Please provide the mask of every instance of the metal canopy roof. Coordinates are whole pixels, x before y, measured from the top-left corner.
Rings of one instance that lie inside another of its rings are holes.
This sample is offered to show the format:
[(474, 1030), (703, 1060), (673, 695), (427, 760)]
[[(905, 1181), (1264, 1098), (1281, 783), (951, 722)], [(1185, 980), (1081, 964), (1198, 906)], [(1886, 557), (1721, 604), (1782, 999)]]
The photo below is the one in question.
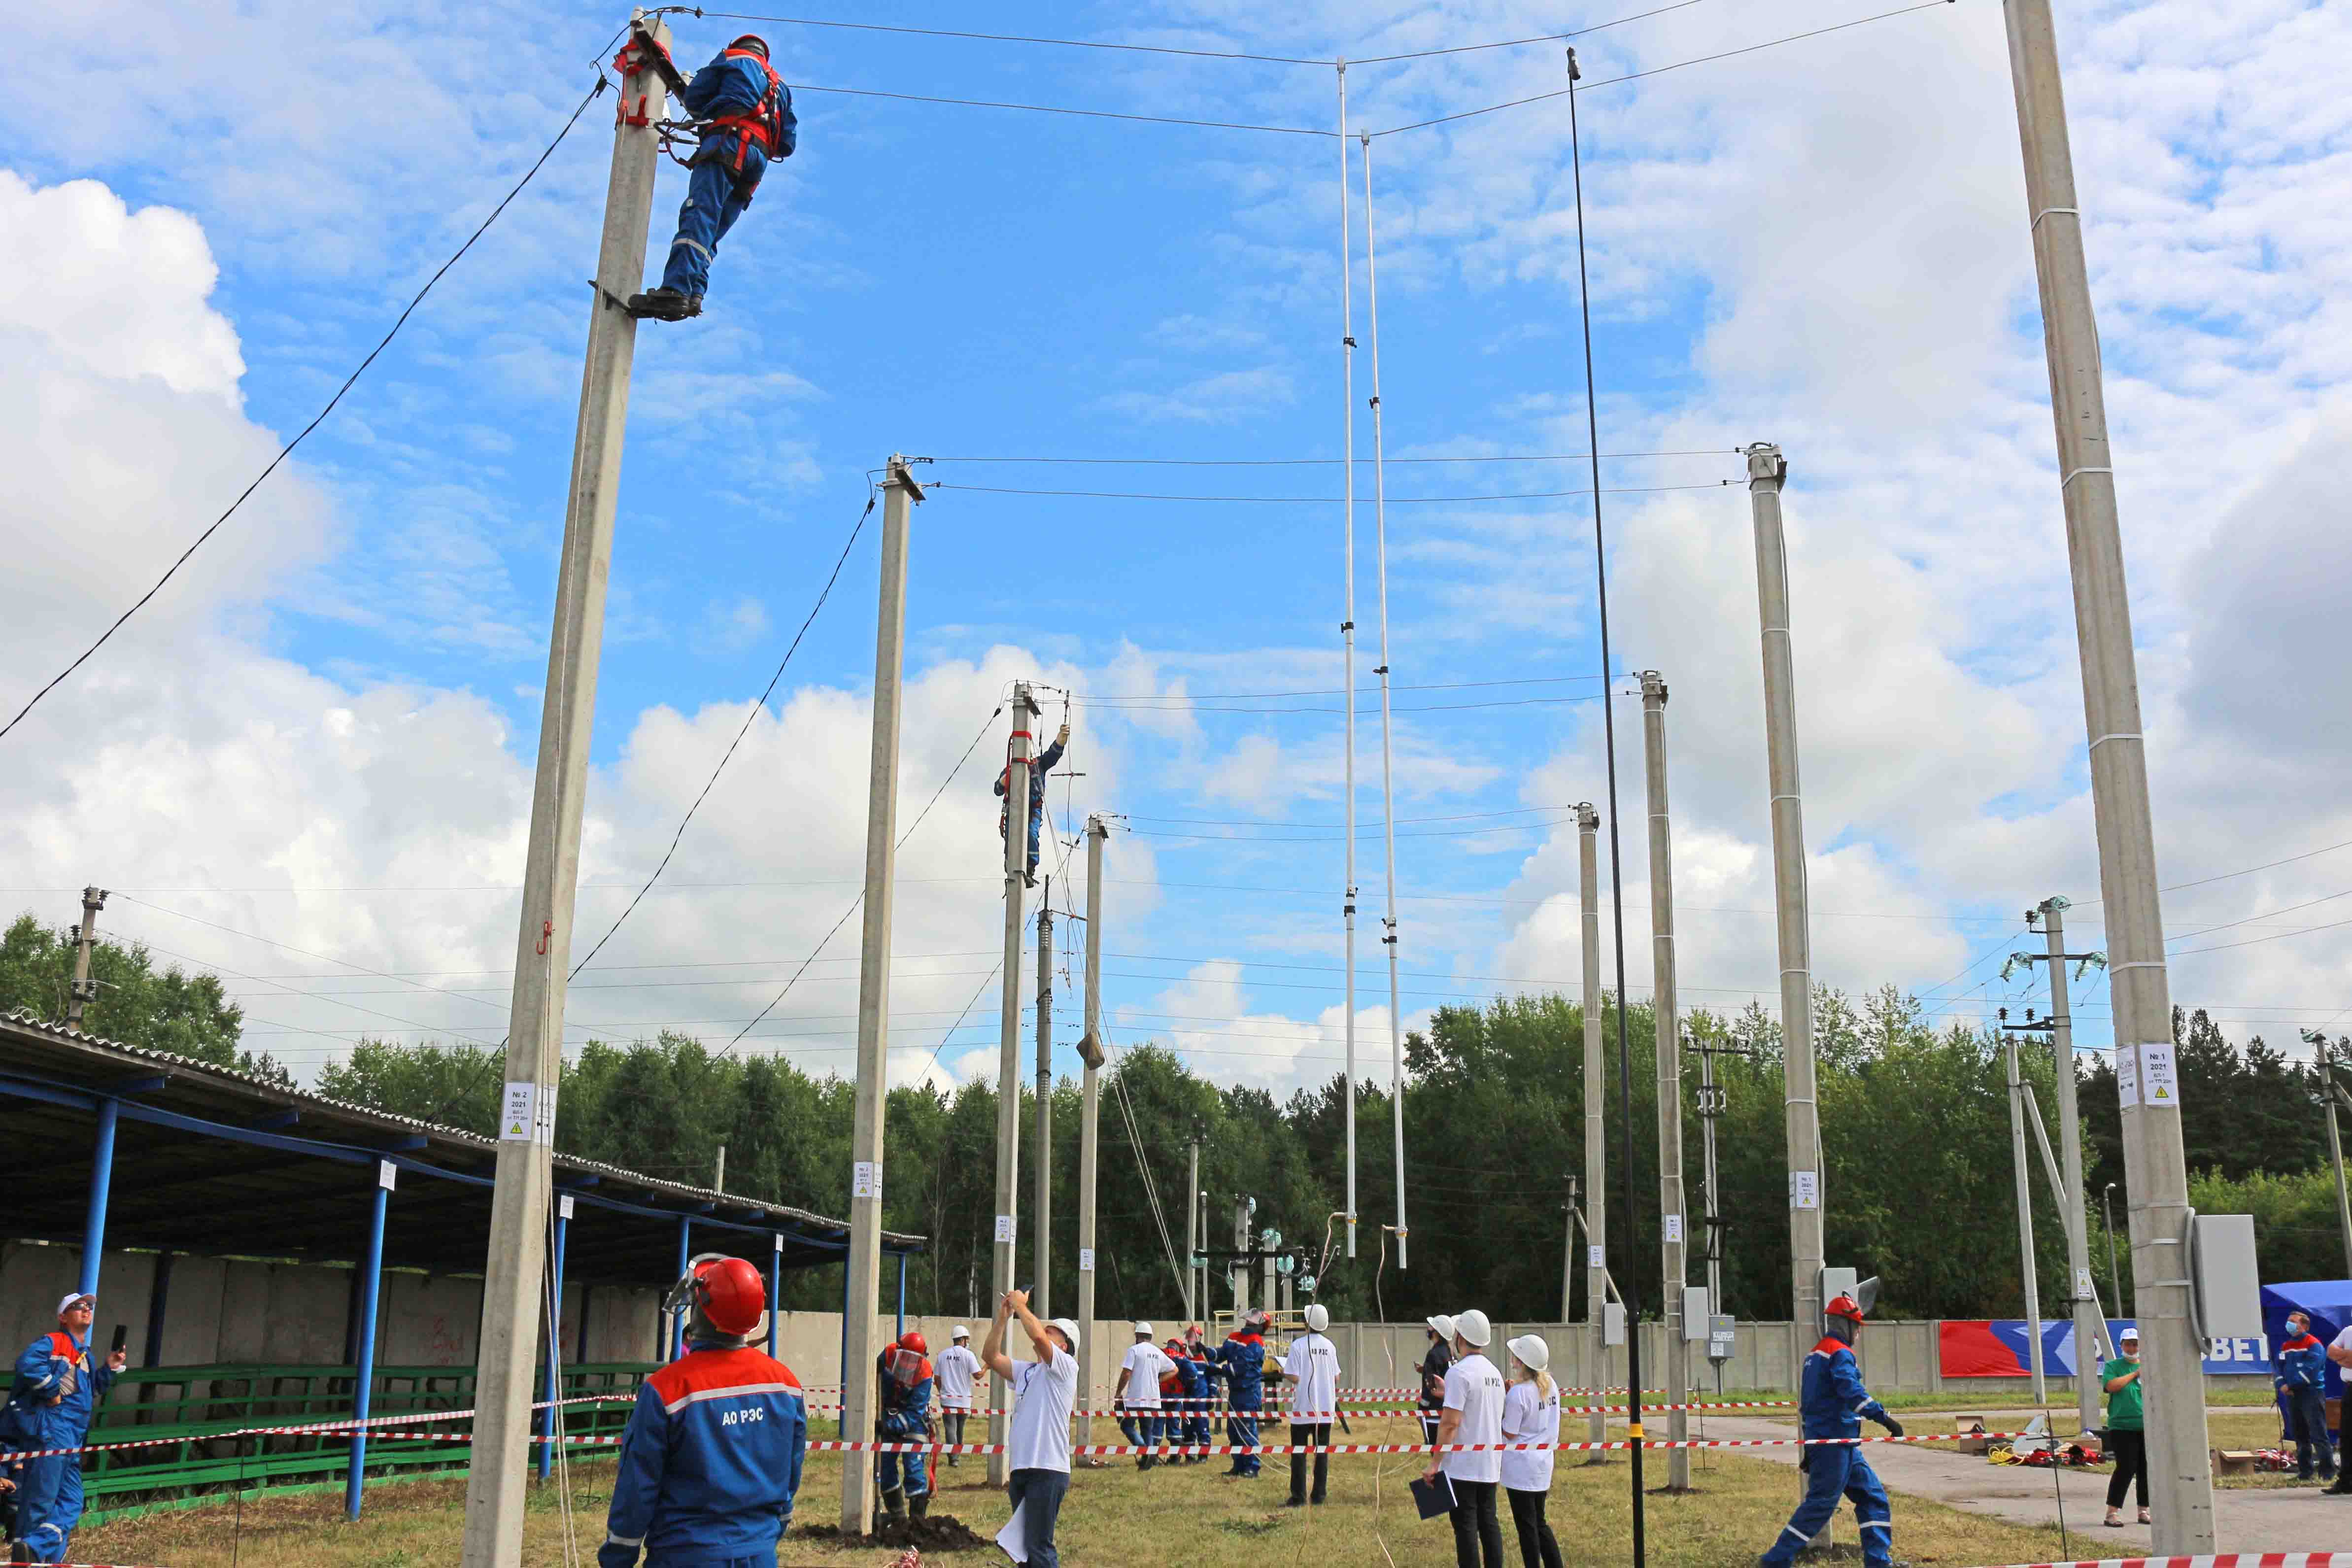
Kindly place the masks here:
[[(49, 1025), (21, 1012), (0, 1016), (0, 1097), (12, 1101), (0, 1147), (0, 1189), (8, 1192), (11, 1233), (79, 1245), (88, 1201), (100, 1102), (116, 1101), (119, 1121), (104, 1237), (107, 1246), (332, 1261), (355, 1260), (363, 1247), (380, 1159), (400, 1170), (386, 1221), (383, 1264), (442, 1273), (478, 1273), (484, 1264), (498, 1142), (487, 1137), (299, 1091), (244, 1073)], [(846, 1249), (847, 1223), (794, 1208), (687, 1185), (560, 1153), (552, 1158), (557, 1189), (575, 1198), (566, 1245), (567, 1275), (592, 1282), (665, 1286), (676, 1277), (679, 1218), (693, 1222), (695, 1249), (736, 1252), (762, 1263), (777, 1248), (788, 1268), (841, 1261)], [(884, 1232), (885, 1252), (920, 1252), (925, 1238)]]

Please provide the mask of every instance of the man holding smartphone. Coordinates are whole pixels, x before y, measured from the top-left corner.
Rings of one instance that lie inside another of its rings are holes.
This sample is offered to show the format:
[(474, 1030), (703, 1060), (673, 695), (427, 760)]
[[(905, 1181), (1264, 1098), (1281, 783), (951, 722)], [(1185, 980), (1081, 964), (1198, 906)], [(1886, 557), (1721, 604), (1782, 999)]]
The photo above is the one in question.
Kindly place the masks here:
[[(94, 1364), (88, 1347), (95, 1312), (95, 1296), (75, 1292), (61, 1300), (57, 1312), (60, 1330), (35, 1341), (17, 1359), (5, 1419), (6, 1436), (30, 1449), (72, 1449), (85, 1444), (95, 1407), (127, 1363), (127, 1350), (115, 1347), (102, 1364)], [(67, 1560), (68, 1541), (83, 1512), (82, 1456), (69, 1452), (25, 1461), (18, 1481), (16, 1535), (12, 1553), (14, 1563), (56, 1563)]]

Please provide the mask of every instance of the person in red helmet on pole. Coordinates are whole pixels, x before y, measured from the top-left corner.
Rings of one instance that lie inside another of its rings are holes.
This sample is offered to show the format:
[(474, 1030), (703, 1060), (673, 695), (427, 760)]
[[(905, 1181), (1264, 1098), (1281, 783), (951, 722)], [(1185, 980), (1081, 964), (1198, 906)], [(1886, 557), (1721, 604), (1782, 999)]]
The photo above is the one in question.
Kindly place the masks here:
[(664, 1302), (666, 1310), (688, 1312), (687, 1353), (646, 1377), (623, 1437), (599, 1568), (635, 1568), (641, 1552), (648, 1568), (772, 1568), (801, 1480), (806, 1443), (806, 1407), (792, 1370), (748, 1343), (765, 1320), (768, 1305), (762, 1274), (747, 1260), (713, 1254), (696, 1257)]
[(1827, 1332), (1807, 1357), (1802, 1369), (1800, 1411), (1802, 1437), (1818, 1441), (1801, 1449), (1800, 1465), (1808, 1476), (1808, 1490), (1780, 1536), (1759, 1560), (1759, 1568), (1787, 1568), (1832, 1518), (1842, 1497), (1853, 1500), (1866, 1568), (1891, 1568), (1891, 1513), (1887, 1493), (1858, 1446), (1861, 1420), (1867, 1418), (1899, 1438), (1904, 1430), (1863, 1384), (1852, 1348), (1864, 1320), (1864, 1310), (1853, 1295), (1841, 1293), (1824, 1307)]
[(793, 156), (798, 139), (791, 92), (770, 64), (769, 46), (761, 37), (746, 33), (691, 78), (679, 98), (684, 109), (699, 122), (699, 146), (689, 162), (691, 182), (660, 286), (630, 300), (630, 309), (638, 316), (675, 321), (700, 314), (716, 247), (748, 206), (771, 161)]

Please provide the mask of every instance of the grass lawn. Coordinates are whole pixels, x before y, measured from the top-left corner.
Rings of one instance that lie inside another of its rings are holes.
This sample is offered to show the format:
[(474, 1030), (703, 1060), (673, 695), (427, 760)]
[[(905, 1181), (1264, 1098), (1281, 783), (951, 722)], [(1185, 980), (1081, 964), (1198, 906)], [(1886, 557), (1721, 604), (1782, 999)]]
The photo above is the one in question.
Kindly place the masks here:
[[(1226, 1460), (1139, 1474), (1129, 1461), (1077, 1475), (1058, 1532), (1064, 1561), (1076, 1568), (1171, 1568), (1247, 1561), (1265, 1568), (1394, 1563), (1397, 1568), (1443, 1568), (1454, 1562), (1445, 1521), (1417, 1522), (1405, 1490), (1418, 1456), (1343, 1457), (1333, 1460), (1329, 1505), (1314, 1510), (1286, 1511), (1286, 1460), (1276, 1458), (1255, 1482), (1218, 1479)], [(464, 1485), (455, 1480), (399, 1485), (371, 1493), (362, 1524), (342, 1523), (338, 1495), (247, 1500), (238, 1531), (227, 1505), (119, 1522), (84, 1531), (73, 1544), (77, 1561), (216, 1568), (441, 1568), (458, 1560)], [(1651, 1561), (1681, 1568), (1747, 1568), (1778, 1532), (1796, 1498), (1795, 1477), (1785, 1468), (1727, 1454), (1696, 1454), (1692, 1494), (1646, 1500)], [(1593, 1468), (1563, 1455), (1551, 1492), (1549, 1513), (1569, 1564), (1615, 1568), (1630, 1555), (1630, 1464), (1622, 1453)], [(2058, 1554), (2057, 1532), (2007, 1525), (1897, 1496), (1895, 1552), (1915, 1563), (1960, 1568), (2043, 1561)], [(949, 1471), (935, 1507), (991, 1537), (1009, 1516), (1001, 1493), (984, 1487), (985, 1463), (968, 1456), (963, 1468)], [(584, 1464), (574, 1468), (577, 1536), (586, 1552), (601, 1541), (610, 1466)], [(561, 1522), (551, 1490), (533, 1491), (522, 1564), (550, 1568), (562, 1562)], [(886, 1568), (893, 1552), (834, 1549), (788, 1536), (778, 1559), (782, 1568)], [(825, 1523), (839, 1497), (839, 1456), (812, 1455), (802, 1496), (803, 1521)], [(1355, 1421), (1357, 1441), (1410, 1441), (1412, 1422)], [(935, 1563), (1003, 1563), (993, 1552), (926, 1556)], [(1518, 1561), (1506, 1509), (1504, 1522), (1508, 1559)], [(1663, 1476), (1662, 1456), (1651, 1456), (1651, 1483)], [(1839, 1538), (1853, 1541), (1849, 1513)]]

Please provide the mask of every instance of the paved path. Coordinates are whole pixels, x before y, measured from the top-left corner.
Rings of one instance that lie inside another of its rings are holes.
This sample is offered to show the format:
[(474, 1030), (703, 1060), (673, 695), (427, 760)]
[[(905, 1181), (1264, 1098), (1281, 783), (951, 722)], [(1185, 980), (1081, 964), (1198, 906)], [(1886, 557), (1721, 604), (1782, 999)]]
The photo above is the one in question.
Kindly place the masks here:
[[(2151, 1545), (2147, 1527), (2103, 1528), (2106, 1472), (1993, 1466), (1979, 1457), (1939, 1450), (1937, 1446), (1873, 1445), (1866, 1448), (1870, 1462), (1890, 1490), (1934, 1500), (1970, 1512), (2026, 1525), (2056, 1525), (2060, 1516), (2059, 1495), (2075, 1557), (2087, 1559), (2146, 1553)], [(2352, 1539), (2352, 1499), (2322, 1496), (2314, 1489), (2215, 1491), (2218, 1545), (2222, 1552), (2273, 1552), (2339, 1549)], [(1792, 1436), (1793, 1425), (1763, 1419), (1719, 1418), (1706, 1424), (1710, 1438)], [(1729, 1450), (1794, 1467), (1797, 1448)], [(1901, 1519), (1897, 1504), (1896, 1532), (1899, 1546)], [(2127, 1499), (2125, 1518), (2135, 1516)]]

